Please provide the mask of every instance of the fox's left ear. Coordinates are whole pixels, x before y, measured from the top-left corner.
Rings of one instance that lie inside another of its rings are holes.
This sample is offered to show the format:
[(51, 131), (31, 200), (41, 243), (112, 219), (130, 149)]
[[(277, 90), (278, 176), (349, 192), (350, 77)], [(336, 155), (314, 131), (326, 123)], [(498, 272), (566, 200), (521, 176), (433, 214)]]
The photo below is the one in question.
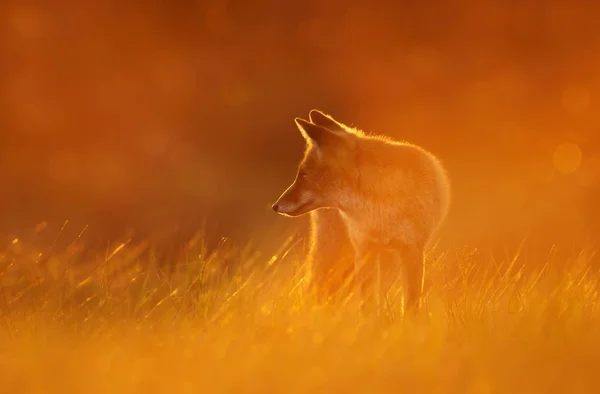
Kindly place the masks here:
[(311, 122), (315, 124), (326, 128), (333, 131), (345, 131), (344, 125), (337, 121), (330, 115), (328, 115), (317, 109), (312, 109), (309, 113), (309, 118)]
[(295, 118), (295, 123), (305, 139), (314, 142), (317, 146), (322, 147), (335, 144), (344, 143), (353, 148), (355, 141), (355, 136), (342, 129), (340, 130), (332, 130), (327, 128), (310, 122), (301, 118)]

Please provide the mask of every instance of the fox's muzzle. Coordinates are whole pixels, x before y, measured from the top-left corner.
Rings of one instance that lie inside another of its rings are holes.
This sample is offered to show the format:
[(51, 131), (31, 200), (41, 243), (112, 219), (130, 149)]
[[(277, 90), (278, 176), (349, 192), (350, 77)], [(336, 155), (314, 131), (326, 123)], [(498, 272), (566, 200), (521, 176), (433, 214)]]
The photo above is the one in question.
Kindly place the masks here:
[(298, 216), (308, 212), (316, 208), (315, 199), (314, 194), (307, 190), (299, 186), (298, 182), (294, 182), (279, 198), (272, 206), (272, 209), (277, 213), (288, 216)]

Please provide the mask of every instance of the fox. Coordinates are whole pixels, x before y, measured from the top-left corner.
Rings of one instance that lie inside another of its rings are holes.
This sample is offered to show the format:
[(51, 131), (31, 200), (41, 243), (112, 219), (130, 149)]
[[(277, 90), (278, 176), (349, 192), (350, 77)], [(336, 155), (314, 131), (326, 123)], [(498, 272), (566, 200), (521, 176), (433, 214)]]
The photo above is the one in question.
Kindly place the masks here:
[(451, 192), (448, 172), (439, 158), (421, 146), (405, 141), (351, 127), (317, 108), (309, 111), (309, 120), (297, 116), (294, 121), (305, 142), (305, 149), (294, 180), (271, 206), (276, 213), (287, 217), (310, 216), (308, 261), (309, 287), (316, 290), (320, 300), (328, 299), (334, 294), (346, 294), (354, 289), (364, 305), (374, 303), (379, 313), (383, 301), (397, 282), (402, 282), (403, 308), (407, 310), (420, 307), (424, 274), (424, 252), (446, 219), (450, 205)]

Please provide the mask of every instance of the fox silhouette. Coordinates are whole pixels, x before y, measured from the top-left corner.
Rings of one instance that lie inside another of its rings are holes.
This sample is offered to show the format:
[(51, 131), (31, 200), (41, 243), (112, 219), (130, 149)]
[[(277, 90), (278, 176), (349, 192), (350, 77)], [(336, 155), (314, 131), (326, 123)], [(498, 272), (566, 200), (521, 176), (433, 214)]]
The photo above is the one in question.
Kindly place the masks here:
[(295, 122), (305, 141), (305, 152), (293, 182), (281, 195), (271, 208), (279, 214), (291, 217), (310, 214), (310, 243), (307, 262), (310, 287), (315, 289), (320, 300), (346, 294), (354, 287), (364, 303), (374, 302), (378, 307), (396, 282), (402, 282), (405, 309), (420, 306), (423, 277), (424, 251), (446, 218), (450, 203), (450, 181), (446, 170), (438, 158), (420, 146), (380, 135), (369, 134), (340, 122), (320, 110), (314, 109), (309, 112), (309, 120), (295, 117)]

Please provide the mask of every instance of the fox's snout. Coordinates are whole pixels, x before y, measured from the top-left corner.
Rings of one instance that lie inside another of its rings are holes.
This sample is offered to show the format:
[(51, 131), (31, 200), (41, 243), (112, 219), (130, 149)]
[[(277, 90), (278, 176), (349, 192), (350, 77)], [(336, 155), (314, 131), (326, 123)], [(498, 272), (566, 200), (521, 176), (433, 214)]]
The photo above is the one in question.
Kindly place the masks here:
[(284, 192), (284, 194), (272, 205), (272, 209), (277, 213), (289, 216), (296, 216), (304, 213), (301, 209), (302, 205), (293, 195), (291, 196)]
[(277, 213), (288, 216), (296, 216), (300, 214), (301, 213), (296, 213), (298, 212), (298, 208), (296, 204), (282, 204), (278, 201), (272, 205), (272, 209)]
[(272, 205), (272, 209), (277, 213), (288, 216), (298, 216), (308, 212), (309, 211), (316, 208), (316, 198), (310, 191), (306, 190), (296, 182), (286, 189), (276, 202)]

